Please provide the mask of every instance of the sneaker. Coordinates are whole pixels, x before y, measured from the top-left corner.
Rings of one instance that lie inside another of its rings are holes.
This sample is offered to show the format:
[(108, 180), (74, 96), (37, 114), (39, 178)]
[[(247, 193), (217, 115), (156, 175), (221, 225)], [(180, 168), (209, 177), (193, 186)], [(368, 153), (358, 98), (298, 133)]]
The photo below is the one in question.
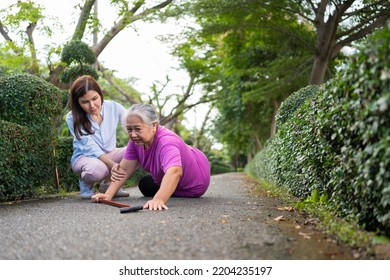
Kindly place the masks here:
[(95, 196), (95, 192), (91, 186), (87, 185), (84, 181), (80, 180), (79, 181), (80, 192), (80, 196), (81, 198), (90, 199), (94, 194)]
[[(102, 182), (101, 182), (98, 190), (102, 193), (105, 193), (110, 185), (110, 182), (105, 183), (104, 181)], [(129, 197), (129, 193), (123, 190), (123, 188), (120, 188), (115, 195), (115, 197)]]

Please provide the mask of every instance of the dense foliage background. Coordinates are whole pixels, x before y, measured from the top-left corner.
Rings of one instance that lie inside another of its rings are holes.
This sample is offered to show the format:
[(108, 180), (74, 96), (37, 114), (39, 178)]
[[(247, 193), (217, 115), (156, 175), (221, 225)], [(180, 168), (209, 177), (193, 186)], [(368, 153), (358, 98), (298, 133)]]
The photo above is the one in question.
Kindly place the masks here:
[(355, 216), (366, 229), (374, 231), (380, 229), (390, 235), (390, 80), (390, 26), (380, 32), (376, 33), (362, 49), (338, 72), (337, 76), (320, 88), (307, 87), (290, 96), (281, 107), (278, 117), (280, 121), (277, 135), (268, 142), (266, 148), (257, 154), (250, 166), (251, 173), (258, 177), (286, 187), (295, 196), (305, 199), (317, 191), (322, 195), (324, 203), (329, 203), (341, 216)]

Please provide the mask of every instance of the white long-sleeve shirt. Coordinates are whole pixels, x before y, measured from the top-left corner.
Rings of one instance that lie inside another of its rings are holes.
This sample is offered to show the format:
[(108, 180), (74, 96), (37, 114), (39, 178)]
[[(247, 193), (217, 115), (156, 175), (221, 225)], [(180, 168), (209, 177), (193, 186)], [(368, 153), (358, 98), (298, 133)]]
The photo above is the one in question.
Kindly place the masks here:
[(70, 131), (74, 138), (73, 143), (73, 154), (71, 160), (72, 167), (77, 160), (81, 155), (97, 158), (102, 155), (110, 152), (116, 148), (116, 132), (118, 124), (121, 123), (122, 115), (126, 113), (126, 109), (120, 104), (111, 100), (105, 100), (102, 105), (101, 115), (103, 119), (100, 125), (95, 121), (94, 121), (89, 113), (88, 116), (91, 122), (94, 134), (81, 136), (80, 140), (76, 138), (74, 130), (73, 118), (71, 110), (66, 117), (66, 122)]

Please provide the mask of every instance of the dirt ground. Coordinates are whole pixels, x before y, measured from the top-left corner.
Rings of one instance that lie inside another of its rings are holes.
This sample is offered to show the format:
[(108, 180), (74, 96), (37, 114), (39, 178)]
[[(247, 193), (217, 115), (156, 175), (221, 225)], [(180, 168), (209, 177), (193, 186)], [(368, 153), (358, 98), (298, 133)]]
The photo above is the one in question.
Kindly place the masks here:
[(266, 198), (262, 200), (263, 209), (266, 209), (268, 218), (266, 223), (277, 226), (286, 234), (293, 245), (290, 252), (293, 259), (327, 259), (344, 260), (351, 259), (374, 260), (390, 260), (390, 243), (373, 246), (369, 248), (354, 247), (338, 240), (337, 236), (330, 236), (319, 229), (319, 220), (297, 211), (293, 205), (287, 205), (282, 199), (277, 197), (262, 189), (258, 182), (253, 179), (248, 177), (247, 184), (251, 186), (251, 192), (256, 196)]

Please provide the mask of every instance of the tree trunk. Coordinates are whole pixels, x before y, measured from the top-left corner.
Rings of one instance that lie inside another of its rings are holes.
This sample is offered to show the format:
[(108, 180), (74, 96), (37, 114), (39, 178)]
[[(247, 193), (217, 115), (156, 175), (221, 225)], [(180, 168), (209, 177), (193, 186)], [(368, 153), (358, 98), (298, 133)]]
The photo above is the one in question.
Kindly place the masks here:
[(250, 153), (248, 153), (247, 156), (247, 162), (251, 162), (253, 159), (253, 155)]
[(202, 138), (205, 131), (206, 125), (209, 119), (209, 116), (212, 110), (212, 109), (211, 105), (205, 116), (199, 131), (196, 133), (193, 146), (201, 150), (203, 149), (203, 147), (201, 143)]
[(135, 14), (141, 7), (146, 1), (138, 1), (134, 4), (133, 8), (122, 17), (111, 29), (107, 32), (99, 43), (93, 47), (93, 52), (97, 58), (105, 48), (112, 40), (118, 33), (131, 24), (131, 23), (144, 18), (148, 15), (157, 10), (163, 9), (170, 4), (174, 0), (167, 0), (159, 4), (148, 9), (137, 15)]
[(309, 85), (320, 85), (325, 82), (325, 77), (328, 66), (329, 61), (318, 56), (314, 58), (314, 61), (311, 73)]
[(174, 125), (177, 123), (177, 117), (173, 117), (175, 118), (170, 118), (169, 121), (166, 122), (164, 121), (160, 123), (162, 125), (168, 129), (173, 130)]
[(263, 146), (261, 141), (259, 137), (259, 131), (256, 131), (254, 134), (253, 138), (254, 138), (255, 145), (254, 149), (254, 153), (255, 153), (259, 150), (262, 149)]
[[(142, 19), (153, 12), (163, 8), (169, 5), (173, 0), (166, 0), (159, 4), (156, 5), (151, 8), (147, 9), (140, 14), (136, 16), (134, 15), (138, 10), (144, 3), (144, 1), (139, 1), (135, 3), (133, 8), (118, 21), (104, 36), (97, 44), (93, 46), (93, 51), (97, 60), (101, 53), (117, 34), (132, 23), (137, 20)], [(84, 36), (84, 34), (88, 18), (91, 12), (93, 6), (96, 0), (85, 0), (78, 22), (71, 40), (81, 40)], [(58, 65), (55, 69), (51, 71), (49, 79), (50, 82), (57, 86), (61, 86), (59, 79), (59, 75), (63, 69), (63, 65)], [(2, 31), (0, 27), (0, 32)], [(1, 21), (0, 26), (1, 28)]]
[(63, 64), (60, 64), (51, 70), (49, 76), (48, 81), (52, 84), (56, 86), (61, 89), (65, 90), (69, 89), (69, 84), (65, 84), (60, 81), (60, 74), (64, 69), (64, 68)]
[(30, 53), (31, 53), (32, 62), (30, 70), (30, 73), (34, 75), (39, 75), (39, 63), (37, 58), (35, 45), (33, 35), (33, 33), (37, 25), (37, 23), (35, 22), (31, 22), (28, 26), (26, 30), (26, 32), (28, 37)]
[(273, 109), (272, 118), (271, 127), (270, 138), (273, 138), (275, 136), (276, 132), (276, 115), (279, 108), (279, 104), (277, 100), (274, 97), (272, 100), (272, 105)]
[(95, 0), (85, 0), (84, 5), (81, 12), (78, 22), (72, 37), (72, 40), (80, 40), (83, 38), (87, 23), (92, 8), (95, 2)]
[[(93, 34), (93, 47), (97, 45), (98, 41), (98, 28), (96, 27), (94, 27)], [(98, 0), (96, 0), (94, 4), (94, 15), (95, 19), (98, 19)], [(96, 63), (96, 67), (98, 66)]]

